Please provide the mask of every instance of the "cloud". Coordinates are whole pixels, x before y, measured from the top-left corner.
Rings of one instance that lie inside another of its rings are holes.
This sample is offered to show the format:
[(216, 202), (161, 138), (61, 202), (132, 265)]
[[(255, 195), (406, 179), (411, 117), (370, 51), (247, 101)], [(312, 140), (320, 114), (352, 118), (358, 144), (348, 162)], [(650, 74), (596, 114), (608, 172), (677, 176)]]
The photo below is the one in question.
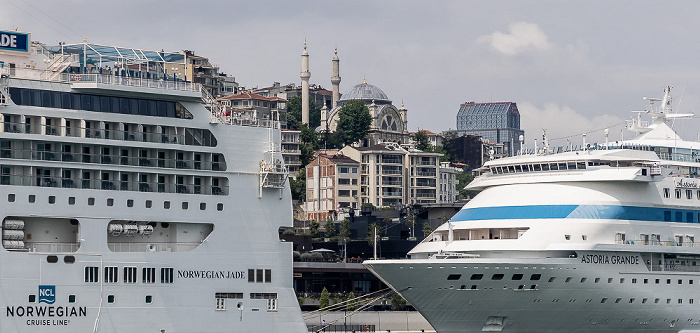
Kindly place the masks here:
[(551, 147), (555, 147), (571, 145), (581, 145), (583, 141), (582, 133), (587, 133), (586, 143), (605, 142), (604, 129), (609, 128), (609, 141), (621, 140), (624, 132), (624, 138), (629, 139), (633, 138), (633, 133), (624, 129), (624, 121), (619, 117), (608, 115), (589, 117), (581, 114), (567, 106), (560, 106), (554, 103), (546, 103), (541, 109), (528, 102), (519, 102), (518, 107), (521, 117), (521, 127), (525, 132), (526, 139), (525, 143), (528, 148), (532, 147), (536, 138), (541, 148), (542, 140), (542, 129), (546, 129), (547, 136)]
[(480, 36), (476, 42), (490, 44), (492, 48), (501, 53), (511, 56), (516, 55), (530, 49), (535, 49), (539, 51), (545, 51), (552, 48), (547, 36), (537, 24), (525, 22), (516, 22), (509, 25), (509, 34), (497, 31), (489, 35)]

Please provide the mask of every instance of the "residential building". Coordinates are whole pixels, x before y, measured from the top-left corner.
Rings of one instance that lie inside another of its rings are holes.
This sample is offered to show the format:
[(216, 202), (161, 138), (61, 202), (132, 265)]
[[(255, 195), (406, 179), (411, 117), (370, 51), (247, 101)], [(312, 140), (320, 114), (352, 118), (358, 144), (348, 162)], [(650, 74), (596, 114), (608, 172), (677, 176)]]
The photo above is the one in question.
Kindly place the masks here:
[(346, 146), (341, 151), (346, 155), (361, 162), (360, 179), (360, 200), (361, 204), (370, 203), (375, 206), (394, 206), (413, 203), (437, 203), (437, 187), (439, 158), (443, 154), (424, 152), (408, 146), (403, 147), (395, 143), (388, 142), (368, 147), (358, 147)]
[(227, 111), (232, 115), (236, 115), (239, 119), (247, 119), (251, 122), (270, 119), (280, 121), (282, 128), (286, 128), (286, 100), (278, 97), (267, 97), (246, 91), (241, 93), (219, 98), (218, 101), (225, 106)]
[(359, 208), (358, 185), (360, 177), (359, 170), (360, 166), (359, 162), (341, 153), (331, 155), (320, 154), (311, 162), (306, 167), (306, 197), (305, 210), (307, 214), (307, 219), (311, 219), (320, 221), (332, 218), (337, 209), (342, 208)]
[(439, 173), (439, 190), (438, 203), (452, 203), (456, 201), (458, 197), (459, 193), (457, 186), (459, 182), (456, 177), (457, 175), (462, 173), (463, 171), (461, 168), (455, 167), (450, 164), (450, 162), (440, 162)]
[(510, 102), (484, 103), (467, 102), (461, 105), (457, 116), (457, 132), (462, 135), (476, 135), (482, 137), (490, 142), (502, 144), (506, 147), (508, 156), (514, 156), (521, 148), (520, 146), (521, 142), (520, 137), (524, 135), (524, 131), (520, 129), (520, 115), (516, 103)]
[(288, 168), (289, 174), (292, 177), (296, 178), (301, 166), (301, 151), (300, 144), (301, 146), (300, 135), (301, 131), (295, 130), (283, 129), (281, 132), (281, 151), (285, 164)]

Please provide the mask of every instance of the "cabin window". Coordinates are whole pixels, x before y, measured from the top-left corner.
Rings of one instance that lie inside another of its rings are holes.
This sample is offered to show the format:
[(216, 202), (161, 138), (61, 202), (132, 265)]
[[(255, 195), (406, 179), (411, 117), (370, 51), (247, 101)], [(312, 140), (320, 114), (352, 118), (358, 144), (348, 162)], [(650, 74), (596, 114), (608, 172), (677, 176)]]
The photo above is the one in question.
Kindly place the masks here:
[(145, 267), (143, 268), (142, 269), (142, 282), (145, 283), (155, 283), (156, 279), (156, 276), (155, 278), (156, 273), (155, 268), (149, 267)]
[(686, 190), (686, 198), (688, 199), (692, 199), (693, 195), (693, 191), (691, 190)]
[(522, 280), (523, 276), (523, 274), (513, 274), (512, 279), (513, 280)]
[(104, 277), (105, 283), (117, 283), (118, 281), (118, 267), (114, 267), (110, 266), (109, 267), (105, 267), (104, 271), (105, 271)]
[(173, 283), (174, 281), (174, 268), (161, 268), (161, 283)]
[(678, 199), (682, 198), (681, 197), (681, 190), (679, 189), (675, 189), (675, 197)]
[(481, 280), (483, 278), (483, 274), (472, 274), (472, 277), (471, 275), (470, 280)]
[(664, 199), (665, 198), (670, 198), (670, 189), (668, 188), (663, 188)]
[(84, 272), (84, 274), (85, 282), (89, 282), (94, 283), (99, 282), (99, 267), (93, 266), (86, 266)]

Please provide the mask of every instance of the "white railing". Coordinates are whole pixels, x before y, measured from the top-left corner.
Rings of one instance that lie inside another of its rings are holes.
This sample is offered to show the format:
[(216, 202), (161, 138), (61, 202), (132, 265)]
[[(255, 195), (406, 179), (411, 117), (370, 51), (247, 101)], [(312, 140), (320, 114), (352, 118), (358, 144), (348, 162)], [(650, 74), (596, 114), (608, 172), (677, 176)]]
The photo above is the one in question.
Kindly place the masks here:
[(32, 252), (69, 253), (74, 253), (79, 249), (80, 245), (79, 243), (62, 243), (40, 242), (25, 242), (25, 247)]

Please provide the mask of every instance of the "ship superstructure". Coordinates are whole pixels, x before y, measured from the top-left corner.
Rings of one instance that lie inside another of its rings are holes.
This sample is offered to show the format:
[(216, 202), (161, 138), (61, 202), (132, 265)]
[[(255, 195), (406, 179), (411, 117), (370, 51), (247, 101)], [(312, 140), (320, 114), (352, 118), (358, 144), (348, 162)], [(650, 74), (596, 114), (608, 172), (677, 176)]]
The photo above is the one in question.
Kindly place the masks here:
[(292, 210), (286, 170), (279, 150), (280, 134), (278, 119), (243, 120), (226, 113), (205, 88), (172, 73), (185, 65), (185, 54), (107, 46), (87, 43), (51, 47), (31, 41), (29, 33), (0, 31), (0, 64), (0, 200), (2, 207), (0, 262), (0, 332), (302, 332), (307, 331), (292, 287), (292, 257), (290, 244), (279, 242), (278, 229), (291, 223)]
[(638, 134), (636, 139), (598, 145), (585, 145), (584, 149), (553, 154), (547, 145), (536, 153), (489, 161), (479, 170), (480, 174), (467, 188), (483, 190), (449, 221), (441, 226), (410, 252), (411, 260), (366, 260), (365, 265), (418, 309), (439, 333), (492, 331), (515, 332), (537, 332), (588, 331), (619, 332), (628, 331), (661, 332), (700, 331), (700, 246), (696, 240), (700, 235), (700, 143), (684, 141), (672, 130), (668, 120), (682, 115), (671, 113), (671, 95), (668, 87), (663, 99), (649, 99), (651, 107), (643, 113), (652, 116), (652, 123), (642, 122), (639, 116), (627, 125)]

